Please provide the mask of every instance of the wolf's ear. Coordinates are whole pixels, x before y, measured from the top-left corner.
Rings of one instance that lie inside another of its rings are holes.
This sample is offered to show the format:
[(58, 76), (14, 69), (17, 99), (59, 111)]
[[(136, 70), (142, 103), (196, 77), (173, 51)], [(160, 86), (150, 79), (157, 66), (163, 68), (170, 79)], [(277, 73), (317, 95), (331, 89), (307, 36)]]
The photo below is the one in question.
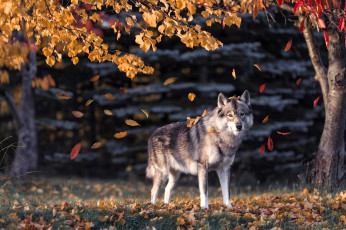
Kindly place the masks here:
[(218, 95), (218, 107), (220, 108), (225, 105), (228, 103), (226, 102), (228, 102), (226, 97), (221, 93)]
[(248, 105), (250, 105), (250, 95), (248, 91), (246, 89), (241, 96), (240, 99), (240, 100), (244, 102)]

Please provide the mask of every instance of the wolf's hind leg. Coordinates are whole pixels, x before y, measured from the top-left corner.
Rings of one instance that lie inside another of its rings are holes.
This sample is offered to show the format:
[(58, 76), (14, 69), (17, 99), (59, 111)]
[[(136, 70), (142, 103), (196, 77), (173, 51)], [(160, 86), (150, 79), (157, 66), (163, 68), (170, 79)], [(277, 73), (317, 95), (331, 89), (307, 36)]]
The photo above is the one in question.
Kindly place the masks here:
[(170, 202), (172, 191), (176, 184), (179, 178), (180, 174), (180, 172), (176, 170), (172, 169), (169, 170), (168, 180), (168, 184), (166, 185), (164, 199), (164, 203), (168, 204)]
[(164, 179), (162, 172), (160, 172), (157, 170), (156, 169), (155, 175), (153, 177), (153, 186), (151, 192), (151, 202), (152, 204), (156, 204), (156, 202), (160, 186), (162, 183)]

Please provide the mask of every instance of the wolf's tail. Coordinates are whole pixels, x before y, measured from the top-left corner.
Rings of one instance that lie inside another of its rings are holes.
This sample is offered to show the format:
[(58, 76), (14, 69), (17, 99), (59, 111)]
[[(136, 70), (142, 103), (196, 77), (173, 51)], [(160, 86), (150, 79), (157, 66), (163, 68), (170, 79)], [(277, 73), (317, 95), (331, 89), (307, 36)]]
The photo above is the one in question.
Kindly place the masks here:
[(149, 137), (148, 146), (148, 165), (146, 169), (146, 178), (151, 179), (154, 177), (155, 173), (155, 166), (153, 165), (152, 158), (153, 151), (152, 146), (153, 148), (152, 143), (151, 137), (150, 139)]

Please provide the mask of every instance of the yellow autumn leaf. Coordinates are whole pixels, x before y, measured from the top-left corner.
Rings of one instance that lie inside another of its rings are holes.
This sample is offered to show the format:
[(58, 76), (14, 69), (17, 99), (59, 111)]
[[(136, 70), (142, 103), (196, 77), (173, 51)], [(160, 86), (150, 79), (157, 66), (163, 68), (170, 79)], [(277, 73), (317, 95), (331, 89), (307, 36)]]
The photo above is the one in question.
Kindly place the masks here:
[(200, 116), (203, 117), (204, 117), (208, 115), (209, 114), (208, 110), (205, 109), (202, 115)]
[(57, 98), (61, 99), (66, 100), (71, 98), (71, 96), (65, 93), (58, 93), (56, 94)]
[(147, 118), (149, 117), (149, 113), (144, 109), (141, 109), (141, 111), (145, 114)]
[(236, 76), (235, 69), (233, 69), (232, 74), (233, 78), (236, 79)]
[(86, 103), (85, 102), (85, 106), (89, 106), (94, 100), (92, 99), (88, 99)]
[(119, 132), (114, 134), (114, 137), (117, 138), (122, 138), (126, 136), (127, 136), (127, 131), (122, 131), (124, 132)]
[(91, 147), (91, 149), (96, 149), (101, 147), (102, 145), (102, 143), (100, 142), (95, 142)]
[(178, 217), (176, 223), (176, 225), (181, 226), (179, 225), (184, 225), (185, 224), (185, 220), (181, 217)]
[(126, 121), (125, 119), (125, 123), (130, 126), (140, 126), (137, 122), (131, 119), (127, 119)]
[(259, 64), (254, 64), (254, 65), (259, 71), (263, 71), (262, 70)]
[(194, 101), (194, 100), (196, 96), (194, 93), (189, 93), (188, 96), (188, 98), (191, 102)]
[(166, 85), (168, 85), (173, 83), (178, 79), (174, 77), (169, 77), (171, 78), (166, 79), (163, 84)]

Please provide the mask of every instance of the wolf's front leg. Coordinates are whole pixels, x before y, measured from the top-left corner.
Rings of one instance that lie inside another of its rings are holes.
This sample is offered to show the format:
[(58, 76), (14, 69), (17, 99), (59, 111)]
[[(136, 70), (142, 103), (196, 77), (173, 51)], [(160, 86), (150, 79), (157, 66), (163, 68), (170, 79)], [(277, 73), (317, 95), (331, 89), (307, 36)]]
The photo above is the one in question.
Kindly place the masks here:
[(222, 191), (223, 197), (223, 202), (228, 208), (232, 208), (231, 202), (230, 201), (229, 190), (230, 172), (230, 167), (228, 168), (222, 168), (218, 170), (217, 171), (218, 176), (219, 178)]
[(200, 194), (200, 205), (202, 209), (204, 208), (208, 208), (208, 170), (206, 166), (202, 164), (198, 164), (198, 178)]

